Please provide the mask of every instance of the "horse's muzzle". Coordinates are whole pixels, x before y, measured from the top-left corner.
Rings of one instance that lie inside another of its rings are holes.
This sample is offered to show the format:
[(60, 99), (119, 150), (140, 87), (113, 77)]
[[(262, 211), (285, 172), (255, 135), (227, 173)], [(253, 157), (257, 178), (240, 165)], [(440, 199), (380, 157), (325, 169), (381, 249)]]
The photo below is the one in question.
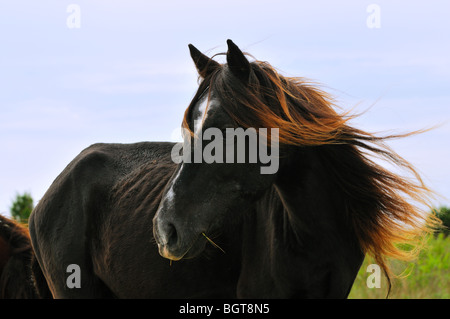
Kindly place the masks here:
[(164, 222), (155, 217), (154, 221), (153, 232), (158, 248), (159, 254), (163, 257), (175, 261), (177, 261), (183, 258), (193, 258), (199, 254), (204, 248), (206, 242), (199, 234), (195, 235), (195, 232), (188, 232), (183, 241), (183, 239), (180, 233), (176, 228), (174, 224)]
[(153, 234), (155, 239), (158, 246), (159, 254), (163, 257), (172, 260), (179, 260), (183, 258), (184, 254), (174, 254), (171, 250), (177, 246), (178, 240), (178, 236), (176, 228), (173, 224), (163, 222), (156, 218), (154, 219)]

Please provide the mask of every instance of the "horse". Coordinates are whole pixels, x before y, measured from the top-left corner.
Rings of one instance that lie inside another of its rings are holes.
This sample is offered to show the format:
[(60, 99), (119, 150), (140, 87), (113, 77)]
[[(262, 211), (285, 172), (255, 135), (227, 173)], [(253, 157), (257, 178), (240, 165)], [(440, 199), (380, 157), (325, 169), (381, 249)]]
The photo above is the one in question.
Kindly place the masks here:
[[(0, 299), (26, 299), (49, 298), (50, 294), (46, 289), (45, 279), (39, 270), (38, 265), (35, 261), (28, 229), (26, 226), (0, 215)], [(42, 290), (38, 291), (34, 283), (40, 281), (39, 285)]]
[[(131, 144), (95, 144), (82, 151), (58, 176), (31, 215), (29, 228), (36, 257), (54, 298), (347, 298), (365, 255), (372, 255), (390, 282), (389, 258), (411, 259), (416, 250), (402, 250), (400, 243), (416, 244), (420, 249), (420, 238), (432, 232), (437, 222), (433, 215), (424, 213), (423, 203), (428, 206), (432, 191), (425, 185), (414, 167), (387, 146), (384, 140), (409, 136), (415, 132), (380, 137), (351, 126), (348, 122), (355, 117), (348, 113), (338, 114), (334, 100), (316, 85), (302, 78), (285, 77), (267, 62), (256, 60), (251, 62), (233, 41), (227, 40), (226, 63), (222, 64), (203, 54), (190, 43), (189, 50), (199, 75), (199, 87), (185, 112), (182, 123), (184, 143), (146, 142)], [(251, 127), (261, 138), (257, 150), (269, 146), (278, 164), (273, 171), (262, 173), (267, 163), (261, 156), (250, 162)], [(390, 171), (373, 160), (377, 156), (412, 174), (412, 179)], [(78, 265), (81, 274), (79, 287), (68, 286), (69, 265)], [(220, 133), (244, 129), (244, 143), (235, 138), (219, 144)], [(195, 154), (205, 154), (207, 147), (214, 158), (226, 157), (226, 161), (199, 160)], [(210, 143), (202, 143), (202, 136), (213, 129), (216, 134), (208, 134)], [(231, 150), (220, 150), (226, 144)]]

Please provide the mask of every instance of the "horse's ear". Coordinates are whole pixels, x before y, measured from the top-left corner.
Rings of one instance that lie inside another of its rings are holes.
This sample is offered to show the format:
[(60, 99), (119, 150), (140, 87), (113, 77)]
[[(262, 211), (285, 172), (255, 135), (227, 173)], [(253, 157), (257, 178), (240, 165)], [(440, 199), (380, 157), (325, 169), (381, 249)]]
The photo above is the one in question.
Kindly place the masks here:
[(189, 44), (189, 48), (191, 56), (195, 64), (197, 69), (200, 76), (204, 78), (221, 66), (219, 63), (211, 59), (205, 55), (201, 53), (198, 49), (191, 44)]
[(247, 82), (249, 78), (250, 72), (250, 63), (242, 52), (232, 41), (233, 40), (228, 39), (227, 42), (228, 46), (227, 59), (228, 66), (233, 74), (242, 80), (242, 81)]

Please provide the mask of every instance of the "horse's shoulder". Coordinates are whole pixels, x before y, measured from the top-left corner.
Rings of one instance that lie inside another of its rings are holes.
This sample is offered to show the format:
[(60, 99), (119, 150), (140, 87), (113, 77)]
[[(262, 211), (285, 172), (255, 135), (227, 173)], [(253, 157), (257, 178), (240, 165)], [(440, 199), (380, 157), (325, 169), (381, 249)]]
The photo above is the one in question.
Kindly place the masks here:
[(92, 174), (97, 175), (102, 173), (107, 167), (108, 162), (112, 160), (112, 154), (106, 149), (104, 144), (94, 144), (83, 150), (67, 167), (66, 171), (76, 176), (87, 174)]

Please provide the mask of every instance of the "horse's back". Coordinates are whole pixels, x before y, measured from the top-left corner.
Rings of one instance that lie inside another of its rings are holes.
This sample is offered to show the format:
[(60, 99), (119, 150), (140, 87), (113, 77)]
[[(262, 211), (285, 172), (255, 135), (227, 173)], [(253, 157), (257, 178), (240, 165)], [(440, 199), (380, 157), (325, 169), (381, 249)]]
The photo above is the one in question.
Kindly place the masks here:
[[(111, 297), (111, 292), (101, 280), (94, 273), (94, 266), (91, 257), (93, 253), (93, 239), (98, 238), (98, 234), (110, 209), (111, 192), (126, 178), (147, 165), (165, 165), (167, 174), (171, 173), (175, 166), (170, 160), (170, 154), (173, 144), (161, 142), (132, 144), (95, 144), (82, 151), (63, 171), (55, 180), (34, 210), (29, 220), (30, 234), (37, 259), (52, 292), (55, 297)], [(69, 288), (66, 283), (67, 279), (71, 274), (68, 270), (69, 265), (77, 265), (80, 273), (81, 288)], [(172, 170), (166, 168), (172, 166)]]

